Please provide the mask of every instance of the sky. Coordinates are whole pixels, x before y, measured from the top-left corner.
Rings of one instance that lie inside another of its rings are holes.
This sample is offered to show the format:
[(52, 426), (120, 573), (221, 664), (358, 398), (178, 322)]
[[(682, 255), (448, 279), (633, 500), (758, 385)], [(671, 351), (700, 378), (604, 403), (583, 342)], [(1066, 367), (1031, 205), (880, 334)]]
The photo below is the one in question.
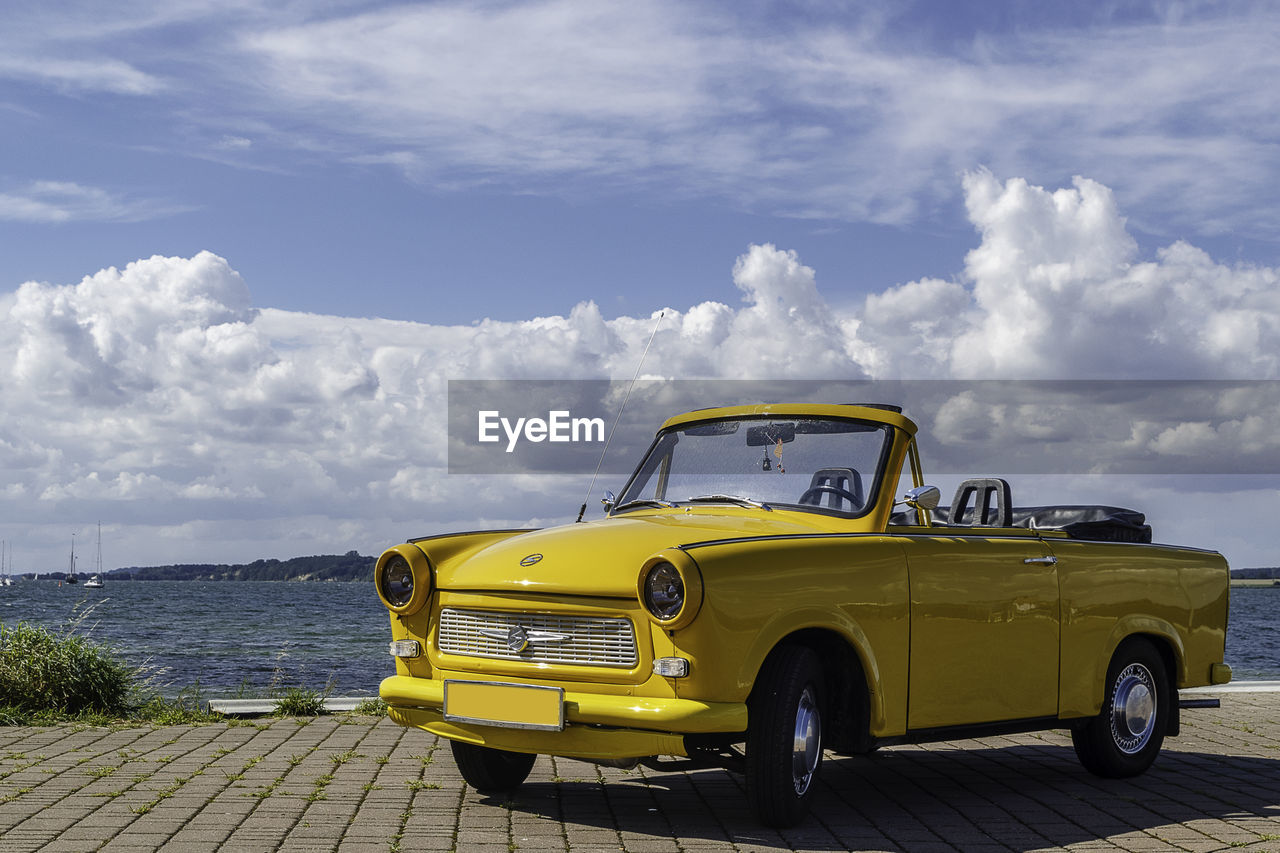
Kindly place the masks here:
[[(382, 547), (427, 532), (571, 521), (590, 478), (448, 474), (445, 412), (449, 379), (629, 379), (662, 312), (643, 375), (679, 379), (979, 379), (1280, 380), (1280, 10), (1267, 3), (801, 2), (257, 2), (250, 0), (7, 3), (0, 38), (0, 528), (20, 571), (63, 569), (73, 533), (83, 544), (102, 520), (106, 566), (238, 561)], [(1233, 387), (1129, 427), (1091, 470), (1014, 480), (1028, 503), (1115, 503), (1147, 511), (1161, 540), (1222, 550), (1235, 566), (1280, 565), (1269, 529), (1280, 508), (1275, 394), (1265, 382), (1254, 395)], [(981, 412), (958, 385), (954, 402), (914, 415), (926, 432), (984, 419), (1018, 452), (1053, 454), (1050, 418), (1013, 407)], [(1155, 457), (1160, 474), (1102, 474), (1112, 453)], [(1223, 465), (1187, 476), (1206, 452)]]

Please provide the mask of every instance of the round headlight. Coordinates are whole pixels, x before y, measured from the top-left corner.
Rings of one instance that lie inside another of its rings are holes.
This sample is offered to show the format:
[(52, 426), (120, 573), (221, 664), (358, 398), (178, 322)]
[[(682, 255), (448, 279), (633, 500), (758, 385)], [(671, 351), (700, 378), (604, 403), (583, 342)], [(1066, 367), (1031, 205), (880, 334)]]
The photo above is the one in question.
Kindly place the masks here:
[(685, 585), (679, 571), (670, 563), (660, 562), (649, 569), (644, 580), (644, 602), (646, 607), (653, 616), (664, 621), (673, 619), (680, 613), (685, 601)]
[(394, 546), (383, 553), (375, 564), (374, 579), (379, 598), (391, 611), (401, 617), (412, 616), (424, 607), (430, 598), (433, 584), (433, 571), (430, 561), (420, 548), (411, 543)]
[(394, 607), (403, 607), (409, 602), (413, 594), (414, 584), (413, 572), (408, 562), (404, 557), (397, 554), (387, 561), (383, 568), (380, 583), (382, 595), (387, 602)]
[(652, 555), (641, 565), (636, 577), (636, 593), (641, 605), (652, 622), (663, 631), (674, 631), (689, 626), (697, 616), (703, 602), (703, 579), (698, 565), (683, 551), (677, 548), (669, 548)]

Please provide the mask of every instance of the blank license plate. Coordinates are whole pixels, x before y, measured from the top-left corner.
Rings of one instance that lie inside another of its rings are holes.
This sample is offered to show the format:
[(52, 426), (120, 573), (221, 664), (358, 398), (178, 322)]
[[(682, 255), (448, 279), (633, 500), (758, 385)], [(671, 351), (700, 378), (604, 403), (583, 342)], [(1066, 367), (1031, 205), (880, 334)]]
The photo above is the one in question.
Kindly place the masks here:
[(446, 680), (444, 686), (444, 716), (445, 720), (512, 728), (559, 731), (564, 729), (563, 706), (563, 690), (559, 688), (490, 682), (478, 682)]

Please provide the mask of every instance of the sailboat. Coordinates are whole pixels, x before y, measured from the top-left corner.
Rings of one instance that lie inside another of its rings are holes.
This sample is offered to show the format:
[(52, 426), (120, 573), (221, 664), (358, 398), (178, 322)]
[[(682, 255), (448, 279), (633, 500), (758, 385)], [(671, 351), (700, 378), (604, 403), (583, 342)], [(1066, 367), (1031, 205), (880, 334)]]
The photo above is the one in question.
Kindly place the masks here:
[(84, 584), (84, 588), (101, 588), (104, 586), (102, 578), (102, 562), (101, 539), (101, 524), (99, 521), (97, 536), (97, 551), (95, 567), (95, 573)]
[(12, 580), (10, 576), (12, 570), (12, 560), (11, 549), (8, 554), (8, 562), (5, 561), (5, 555), (7, 542), (0, 541), (0, 586), (12, 586)]
[(69, 567), (69, 571), (64, 582), (70, 585), (78, 582), (75, 572), (74, 534), (73, 533)]

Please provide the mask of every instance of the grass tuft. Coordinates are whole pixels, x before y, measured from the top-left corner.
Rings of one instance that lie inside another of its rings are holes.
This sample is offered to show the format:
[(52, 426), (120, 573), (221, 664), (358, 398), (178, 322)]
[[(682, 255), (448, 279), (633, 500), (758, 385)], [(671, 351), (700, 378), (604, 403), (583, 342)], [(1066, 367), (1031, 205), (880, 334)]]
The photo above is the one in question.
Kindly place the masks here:
[(280, 717), (313, 717), (325, 714), (324, 699), (322, 695), (316, 691), (300, 687), (294, 687), (286, 690), (275, 702), (274, 715)]

